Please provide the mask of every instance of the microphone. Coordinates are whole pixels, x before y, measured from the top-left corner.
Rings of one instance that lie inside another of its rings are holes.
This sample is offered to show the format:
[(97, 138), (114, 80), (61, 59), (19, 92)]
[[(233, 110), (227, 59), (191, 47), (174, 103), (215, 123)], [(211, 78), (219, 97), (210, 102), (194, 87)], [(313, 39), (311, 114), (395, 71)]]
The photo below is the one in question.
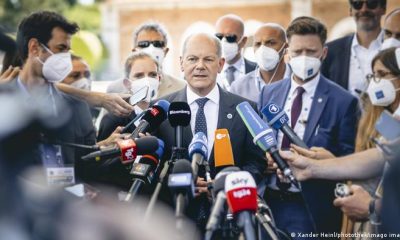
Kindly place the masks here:
[(142, 155), (152, 153), (156, 151), (159, 147), (159, 142), (157, 138), (153, 136), (144, 136), (146, 137), (139, 138), (135, 140), (131, 139), (122, 140), (117, 142), (118, 147), (109, 148), (94, 152), (91, 153), (82, 157), (83, 160), (90, 160), (94, 159), (98, 161), (105, 159), (113, 158), (119, 156), (123, 164), (128, 164), (134, 161), (137, 155)]
[(268, 122), (269, 125), (273, 128), (277, 130), (281, 130), (284, 134), (290, 141), (291, 142), (303, 148), (309, 149), (307, 145), (298, 136), (294, 131), (288, 124), (289, 119), (287, 115), (280, 107), (273, 103), (269, 103), (261, 111), (263, 115), (267, 118)]
[(221, 217), (225, 211), (226, 196), (225, 191), (225, 182), (226, 176), (231, 173), (240, 171), (239, 167), (227, 167), (217, 174), (214, 181), (213, 186), (213, 190), (212, 192), (215, 200), (206, 226), (205, 240), (212, 240), (214, 232), (218, 229), (221, 219)]
[(225, 189), (227, 198), (227, 202), (230, 210), (234, 216), (236, 220), (237, 224), (243, 231), (246, 240), (256, 240), (256, 236), (254, 228), (254, 220), (252, 216), (256, 213), (257, 209), (257, 190), (255, 181), (249, 173), (245, 171), (239, 171), (227, 175), (225, 182)]
[(175, 210), (175, 214), (177, 218), (177, 228), (180, 229), (182, 228), (183, 221), (185, 209), (187, 205), (189, 200), (193, 198), (195, 189), (192, 169), (189, 161), (184, 159), (180, 159), (175, 162), (172, 172), (169, 176), (168, 181), (168, 186), (175, 197), (176, 206)]
[(259, 146), (264, 152), (268, 152), (276, 163), (277, 163), (278, 167), (282, 172), (296, 187), (300, 189), (300, 187), (293, 175), (291, 170), (286, 162), (281, 157), (277, 148), (277, 144), (272, 130), (259, 116), (254, 110), (248, 102), (241, 102), (236, 108), (239, 114), (246, 126), (249, 131), (253, 137), (253, 142)]
[(171, 126), (175, 128), (175, 139), (176, 147), (180, 148), (182, 147), (183, 129), (182, 127), (184, 127), (190, 124), (191, 116), (191, 111), (189, 106), (188, 103), (184, 102), (174, 102), (170, 104), (168, 112), (168, 119), (171, 125)]
[(207, 145), (208, 141), (206, 136), (203, 132), (199, 132), (194, 135), (194, 136), (191, 143), (190, 143), (188, 151), (189, 151), (189, 158), (192, 159), (191, 165), (192, 167), (193, 173), (193, 177), (196, 181), (198, 174), (199, 166), (203, 165), (205, 159), (207, 162), (208, 153), (208, 149)]
[(217, 129), (215, 132), (214, 149), (215, 169), (228, 166), (233, 166), (235, 165), (233, 155), (229, 132), (227, 129)]
[(154, 154), (150, 154), (144, 155), (140, 158), (138, 162), (133, 164), (132, 169), (130, 173), (133, 177), (134, 180), (131, 186), (125, 199), (126, 203), (127, 202), (131, 201), (138, 191), (143, 184), (151, 184), (155, 174), (159, 166), (159, 160), (162, 156), (164, 151), (164, 142), (158, 138), (158, 144), (159, 146), (157, 150)]
[(155, 103), (152, 107), (145, 111), (142, 118), (139, 123), (139, 124), (132, 133), (131, 138), (134, 139), (139, 137), (139, 133), (143, 133), (156, 129), (167, 117), (167, 112), (170, 105), (168, 101), (164, 100), (159, 100), (159, 101)]

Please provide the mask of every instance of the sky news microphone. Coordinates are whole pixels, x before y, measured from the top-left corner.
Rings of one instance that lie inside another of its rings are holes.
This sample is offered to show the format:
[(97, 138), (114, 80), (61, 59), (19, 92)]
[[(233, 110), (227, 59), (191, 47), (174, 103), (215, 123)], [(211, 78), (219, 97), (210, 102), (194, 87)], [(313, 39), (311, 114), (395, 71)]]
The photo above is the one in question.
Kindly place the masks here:
[(173, 194), (175, 198), (175, 213), (177, 220), (177, 229), (182, 229), (185, 210), (190, 200), (193, 199), (194, 195), (195, 188), (193, 174), (191, 165), (189, 161), (185, 159), (180, 159), (175, 162), (172, 171), (168, 179), (168, 186), (170, 190)]
[(206, 136), (203, 132), (199, 132), (194, 135), (194, 136), (190, 144), (188, 149), (189, 153), (189, 157), (191, 160), (191, 164), (193, 172), (193, 177), (196, 181), (198, 175), (199, 167), (200, 166), (204, 164), (204, 161), (207, 161), (208, 155), (208, 149), (207, 145), (208, 141)]
[(217, 170), (227, 166), (234, 166), (235, 164), (233, 156), (232, 147), (228, 130), (226, 129), (217, 129), (215, 132), (214, 147), (214, 151), (215, 167)]
[(158, 143), (159, 147), (155, 153), (143, 155), (137, 163), (133, 163), (133, 165), (130, 173), (133, 178), (133, 182), (131, 186), (125, 199), (128, 202), (132, 200), (137, 194), (137, 193), (143, 184), (151, 184), (154, 177), (154, 175), (157, 170), (159, 166), (159, 160), (162, 156), (164, 152), (164, 142), (158, 138)]
[(162, 122), (167, 119), (167, 112), (169, 108), (170, 104), (168, 101), (164, 100), (158, 100), (153, 106), (146, 110), (138, 125), (132, 133), (131, 138), (133, 139), (138, 138), (140, 133), (144, 133), (155, 130), (155, 129), (159, 127)]
[(242, 229), (246, 240), (251, 240), (256, 239), (254, 224), (254, 215), (257, 210), (257, 190), (255, 181), (249, 172), (243, 171), (239, 171), (230, 174), (226, 176), (225, 185), (225, 189), (227, 200), (228, 205), (231, 212), (236, 220), (237, 225)]
[(226, 203), (225, 184), (225, 180), (227, 175), (231, 173), (241, 171), (238, 167), (231, 166), (233, 167), (227, 167), (217, 174), (214, 181), (213, 186), (213, 193), (215, 201), (212, 207), (211, 211), (206, 227), (205, 240), (209, 240), (213, 239), (213, 235), (219, 227), (221, 223), (222, 218), (226, 211), (225, 207)]
[(303, 148), (309, 149), (307, 145), (298, 136), (294, 131), (288, 124), (289, 119), (287, 114), (283, 110), (279, 108), (279, 106), (273, 103), (269, 103), (262, 109), (262, 113), (266, 118), (268, 122), (269, 125), (276, 130), (281, 130), (283, 133), (290, 141), (292, 143)]
[(294, 177), (291, 170), (286, 162), (281, 157), (277, 148), (277, 143), (272, 130), (260, 117), (254, 110), (248, 102), (241, 102), (236, 108), (240, 116), (253, 137), (253, 142), (259, 146), (264, 152), (268, 152), (276, 163), (278, 167), (287, 178), (300, 190), (300, 186)]
[(119, 156), (122, 163), (127, 164), (132, 163), (136, 159), (137, 155), (141, 155), (153, 153), (159, 148), (159, 139), (153, 136), (144, 136), (146, 137), (138, 138), (135, 140), (131, 139), (121, 140), (117, 142), (117, 147), (105, 149), (91, 153), (82, 157), (83, 160), (91, 160), (93, 159), (97, 161), (104, 160), (117, 157)]
[(181, 148), (182, 146), (183, 131), (183, 127), (187, 126), (190, 124), (191, 116), (191, 111), (189, 106), (187, 102), (172, 102), (169, 107), (168, 114), (168, 119), (172, 127), (174, 127), (175, 131), (175, 147)]

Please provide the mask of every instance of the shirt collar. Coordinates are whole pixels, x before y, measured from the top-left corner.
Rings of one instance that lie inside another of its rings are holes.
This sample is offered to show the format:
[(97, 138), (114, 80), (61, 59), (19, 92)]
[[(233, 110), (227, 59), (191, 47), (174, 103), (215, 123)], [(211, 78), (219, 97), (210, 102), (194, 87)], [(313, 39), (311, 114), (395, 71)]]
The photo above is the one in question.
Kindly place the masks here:
[(241, 72), (239, 73), (244, 73), (245, 71), (245, 65), (244, 58), (245, 57), (241, 56), (238, 61), (237, 61), (233, 64), (232, 65), (226, 64), (224, 64), (224, 66), (223, 71), (225, 72), (228, 67), (233, 66), (235, 67), (236, 71)]
[(289, 96), (293, 96), (294, 93), (295, 95), (295, 90), (299, 87), (301, 86), (305, 91), (305, 93), (311, 95), (311, 97), (315, 93), (317, 86), (319, 82), (320, 77), (320, 73), (318, 73), (314, 78), (302, 85), (300, 85), (294, 80), (294, 76), (292, 73), (291, 82), (291, 87), (289, 92)]
[[(210, 92), (210, 93), (205, 96), (207, 98), (211, 101), (218, 105), (220, 97), (218, 85), (216, 83), (214, 87)], [(188, 85), (186, 89), (187, 97), (187, 101), (189, 105), (193, 104), (195, 101), (196, 100), (204, 97), (202, 97), (198, 95), (194, 92), (192, 90)]]
[[(381, 46), (383, 42), (384, 34), (383, 29), (379, 34), (376, 39), (372, 41), (369, 47), (369, 49), (380, 49)], [(359, 42), (356, 34), (355, 33), (352, 42), (352, 49), (356, 48), (357, 47), (362, 47)]]

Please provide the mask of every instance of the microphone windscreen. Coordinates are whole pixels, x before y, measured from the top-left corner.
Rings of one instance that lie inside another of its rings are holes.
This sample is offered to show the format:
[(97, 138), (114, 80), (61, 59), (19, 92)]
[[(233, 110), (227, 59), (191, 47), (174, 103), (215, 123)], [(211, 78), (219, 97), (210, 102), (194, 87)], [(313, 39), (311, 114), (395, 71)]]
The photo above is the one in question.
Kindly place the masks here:
[(236, 172), (230, 174), (226, 177), (225, 184), (225, 190), (227, 198), (228, 205), (232, 213), (235, 214), (242, 211), (249, 211), (256, 212), (257, 208), (257, 191), (256, 184), (252, 176), (248, 172), (244, 171)]
[(207, 138), (205, 134), (201, 132), (197, 132), (194, 136), (189, 146), (188, 150), (189, 154), (189, 158), (192, 159), (193, 155), (193, 154), (198, 153), (202, 155), (203, 157), (203, 158), (207, 159), (208, 155), (208, 148), (207, 146), (208, 142)]
[(146, 136), (144, 137), (135, 139), (135, 142), (137, 150), (137, 155), (141, 155), (153, 153), (157, 151), (159, 147), (159, 139), (153, 136)]
[(273, 103), (268, 103), (261, 111), (264, 116), (265, 116), (270, 126), (275, 129), (279, 129), (284, 125), (282, 124), (287, 124), (289, 120), (288, 115), (277, 105)]
[(188, 103), (184, 102), (172, 102), (169, 107), (168, 114), (168, 119), (172, 127), (182, 126), (186, 126), (190, 124), (191, 116), (191, 111), (189, 106)]
[(175, 162), (173, 167), (172, 174), (184, 173), (188, 173), (192, 174), (192, 170), (191, 163), (187, 160), (183, 159), (179, 159), (179, 160)]
[(227, 167), (225, 168), (216, 175), (213, 185), (213, 191), (214, 195), (218, 195), (216, 194), (222, 190), (223, 192), (225, 188), (225, 182), (226, 176), (230, 174), (231, 173), (240, 171), (240, 168), (233, 166), (229, 167)]
[(160, 106), (154, 105), (149, 109), (147, 110), (142, 119), (146, 120), (150, 125), (151, 129), (154, 130), (167, 118), (167, 112)]
[(249, 131), (253, 137), (253, 142), (256, 144), (265, 152), (273, 146), (276, 146), (276, 141), (272, 130), (260, 117), (254, 110), (248, 102), (241, 102), (236, 108), (239, 114), (246, 126)]
[(164, 111), (166, 113), (168, 112), (170, 104), (168, 101), (164, 100), (160, 100), (158, 101), (153, 105), (161, 107)]
[(235, 164), (233, 156), (232, 147), (228, 130), (226, 129), (218, 129), (215, 131), (214, 146), (214, 151), (215, 167), (228, 166), (234, 166)]

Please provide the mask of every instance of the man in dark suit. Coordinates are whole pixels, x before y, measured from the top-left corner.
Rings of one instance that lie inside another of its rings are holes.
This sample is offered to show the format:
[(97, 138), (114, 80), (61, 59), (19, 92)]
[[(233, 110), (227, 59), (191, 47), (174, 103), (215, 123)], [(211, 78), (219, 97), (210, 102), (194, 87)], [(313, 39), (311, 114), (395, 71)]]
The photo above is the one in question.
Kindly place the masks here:
[(221, 72), (218, 76), (218, 82), (222, 88), (229, 91), (230, 89), (230, 85), (236, 80), (242, 77), (246, 74), (253, 71), (256, 67), (256, 63), (250, 61), (242, 56), (242, 50), (246, 44), (247, 40), (247, 36), (244, 36), (244, 25), (243, 21), (238, 15), (229, 14), (221, 17), (217, 20), (216, 25), (216, 36), (221, 40), (223, 57), (225, 58), (225, 64)]
[[(183, 132), (183, 147), (188, 147), (193, 135), (202, 127), (205, 126), (199, 121), (206, 122), (205, 129), (200, 130), (206, 134), (208, 139), (209, 156), (208, 161), (210, 165), (212, 178), (214, 178), (216, 171), (214, 167), (214, 152), (213, 148), (215, 129), (224, 128), (228, 129), (230, 136), (235, 164), (242, 169), (250, 172), (257, 182), (261, 179), (263, 171), (265, 167), (265, 162), (263, 154), (259, 148), (253, 144), (251, 135), (241, 119), (235, 108), (240, 103), (247, 100), (239, 96), (227, 92), (217, 85), (216, 81), (217, 75), (222, 69), (224, 64), (224, 60), (221, 56), (221, 48), (219, 40), (216, 37), (205, 34), (196, 34), (190, 36), (185, 40), (183, 48), (183, 53), (181, 57), (181, 68), (188, 86), (184, 89), (169, 95), (163, 98), (170, 102), (183, 101), (188, 103), (191, 109), (191, 119), (190, 126), (184, 127)], [(174, 143), (174, 130), (168, 121), (164, 121), (160, 127), (156, 135), (162, 139), (165, 143), (165, 151), (164, 158), (169, 159), (171, 154), (170, 150)], [(198, 178), (196, 188), (198, 194), (197, 199), (202, 198), (207, 191), (207, 184), (203, 178)], [(193, 217), (199, 217), (198, 208), (195, 204), (189, 208)], [(197, 218), (200, 228), (204, 228), (207, 220), (207, 216), (202, 216), (201, 219)]]
[(386, 13), (386, 0), (363, 1), (353, 0), (349, 0), (350, 8), (350, 16), (354, 17), (356, 24), (356, 33), (335, 40), (327, 44), (328, 50), (327, 56), (323, 62), (321, 69), (322, 74), (342, 87), (350, 91), (353, 95), (358, 96), (361, 91), (365, 91), (367, 86), (366, 75), (372, 73), (371, 64), (372, 58), (379, 52), (383, 39), (383, 33), (380, 24), (381, 17)]
[[(291, 126), (300, 138), (309, 146), (317, 146), (326, 148), (337, 156), (345, 155), (353, 152), (358, 114), (358, 104), (357, 99), (347, 92), (331, 82), (320, 73), (321, 60), (326, 56), (327, 50), (323, 45), (326, 39), (326, 27), (317, 20), (309, 17), (301, 17), (292, 21), (287, 30), (287, 35), (289, 42), (289, 64), (293, 72), (292, 77), (281, 80), (265, 87), (262, 91), (259, 104), (261, 108), (271, 102), (285, 110), (289, 117)], [(340, 225), (340, 212), (332, 206), (334, 183), (315, 180), (302, 183), (302, 193), (292, 187), (285, 190), (273, 174), (267, 183), (265, 198), (270, 205), (279, 228), (291, 232), (312, 232), (314, 223), (318, 232), (338, 232)], [(276, 136), (282, 148), (290, 148), (290, 141), (280, 133)]]

